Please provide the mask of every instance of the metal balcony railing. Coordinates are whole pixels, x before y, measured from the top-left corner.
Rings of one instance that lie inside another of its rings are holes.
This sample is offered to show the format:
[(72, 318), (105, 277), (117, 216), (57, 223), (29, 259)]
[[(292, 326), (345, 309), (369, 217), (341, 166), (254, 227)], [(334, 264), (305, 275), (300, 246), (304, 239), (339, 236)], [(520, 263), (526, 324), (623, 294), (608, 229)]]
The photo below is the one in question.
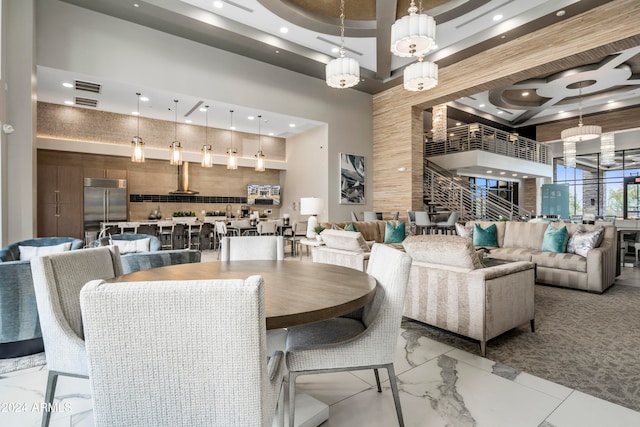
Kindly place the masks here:
[(536, 141), (511, 133), (478, 123), (472, 123), (467, 125), (458, 126), (447, 131), (447, 139), (443, 141), (437, 141), (430, 139), (425, 139), (425, 157), (429, 157), (475, 150), (490, 152), (514, 158), (550, 165), (553, 160), (547, 146)]

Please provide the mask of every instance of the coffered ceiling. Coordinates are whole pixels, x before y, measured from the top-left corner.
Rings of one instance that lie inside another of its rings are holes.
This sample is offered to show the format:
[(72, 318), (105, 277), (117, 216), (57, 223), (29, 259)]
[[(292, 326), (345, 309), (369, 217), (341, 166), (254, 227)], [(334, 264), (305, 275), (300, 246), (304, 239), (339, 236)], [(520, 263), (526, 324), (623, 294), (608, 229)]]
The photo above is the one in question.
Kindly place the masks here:
[[(324, 80), (325, 64), (338, 55), (336, 47), (340, 46), (339, 0), (72, 0), (62, 1), (265, 62)], [(640, 104), (640, 91), (638, 77), (640, 48), (636, 47), (585, 65), (452, 101), (451, 105), (515, 128), (577, 115), (579, 100), (585, 113)], [(443, 67), (503, 43), (605, 4), (611, 0), (425, 0), (415, 2), (437, 21), (436, 46), (425, 58)], [(391, 27), (396, 19), (407, 14), (410, 0), (345, 0), (345, 37), (346, 55), (359, 61), (361, 68), (361, 81), (352, 89), (374, 94), (402, 83), (403, 69), (416, 58), (397, 58), (390, 53)], [(132, 102), (130, 92), (121, 90), (105, 103), (111, 111), (130, 114)], [(48, 102), (63, 103), (64, 92), (59, 84), (45, 78), (39, 86)], [(44, 76), (61, 70), (42, 70)], [(578, 82), (582, 87), (580, 96), (576, 96)], [(126, 93), (127, 99), (117, 99)]]

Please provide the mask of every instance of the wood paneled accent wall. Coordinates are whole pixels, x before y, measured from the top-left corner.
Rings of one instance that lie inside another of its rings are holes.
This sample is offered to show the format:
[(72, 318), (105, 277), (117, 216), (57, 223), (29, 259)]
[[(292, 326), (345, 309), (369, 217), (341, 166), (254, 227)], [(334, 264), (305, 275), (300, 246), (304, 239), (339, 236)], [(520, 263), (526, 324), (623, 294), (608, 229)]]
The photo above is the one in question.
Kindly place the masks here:
[[(640, 2), (636, 0), (615, 0), (582, 14), (513, 40), (509, 40), (509, 33), (505, 34), (505, 43), (439, 70), (439, 84), (435, 88), (422, 92), (408, 92), (401, 85), (373, 96), (374, 198), (374, 211), (402, 211), (422, 208), (422, 184), (418, 185), (413, 177), (418, 175), (423, 154), (422, 125), (417, 123), (415, 109), (422, 111), (427, 108), (459, 98), (526, 79), (554, 73), (568, 68), (599, 61), (606, 55), (640, 44), (640, 26), (637, 21), (640, 14)], [(397, 167), (411, 165), (411, 176), (398, 174)]]

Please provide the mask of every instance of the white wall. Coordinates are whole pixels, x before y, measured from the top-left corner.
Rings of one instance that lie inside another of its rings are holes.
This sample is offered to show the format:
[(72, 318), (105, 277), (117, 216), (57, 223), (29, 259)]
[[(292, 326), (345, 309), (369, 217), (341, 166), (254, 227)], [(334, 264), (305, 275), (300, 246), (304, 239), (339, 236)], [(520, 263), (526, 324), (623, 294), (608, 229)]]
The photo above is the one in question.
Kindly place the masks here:
[[(328, 194), (332, 197), (332, 193), (328, 188), (328, 165), (329, 161), (328, 136), (328, 126), (325, 125), (287, 139), (286, 151), (287, 155), (287, 170), (281, 173), (283, 194), (283, 206), (280, 213), (289, 213), (294, 220), (299, 218), (300, 197), (320, 197), (325, 199), (325, 208), (329, 204), (324, 195)], [(328, 221), (328, 208), (318, 216), (319, 222)], [(314, 170), (318, 173), (307, 173)], [(324, 171), (323, 177), (320, 171)]]
[[(54, 0), (37, 0), (37, 56), (39, 65), (150, 87), (155, 87), (190, 95), (253, 107), (257, 109), (307, 118), (327, 123), (327, 163), (310, 162), (302, 178), (307, 182), (327, 181), (323, 196), (327, 202), (328, 219), (334, 220), (348, 218), (348, 208), (338, 204), (339, 174), (339, 152), (362, 154), (372, 160), (372, 96), (352, 89), (340, 90), (329, 88), (324, 81), (260, 62), (161, 32)], [(372, 172), (367, 176), (368, 202), (372, 199)]]

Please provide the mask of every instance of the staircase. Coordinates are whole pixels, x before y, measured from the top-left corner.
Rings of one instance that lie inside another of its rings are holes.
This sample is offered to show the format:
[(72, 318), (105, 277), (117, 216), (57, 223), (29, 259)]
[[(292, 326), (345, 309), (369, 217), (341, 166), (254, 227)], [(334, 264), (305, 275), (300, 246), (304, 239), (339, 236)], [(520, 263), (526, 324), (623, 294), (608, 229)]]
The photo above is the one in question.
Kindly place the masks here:
[(460, 212), (459, 221), (464, 222), (474, 220), (497, 220), (501, 218), (512, 220), (518, 220), (531, 217), (531, 213), (508, 201), (455, 175), (433, 163), (425, 159), (423, 172), (424, 182), (424, 202), (429, 211), (447, 210)]

